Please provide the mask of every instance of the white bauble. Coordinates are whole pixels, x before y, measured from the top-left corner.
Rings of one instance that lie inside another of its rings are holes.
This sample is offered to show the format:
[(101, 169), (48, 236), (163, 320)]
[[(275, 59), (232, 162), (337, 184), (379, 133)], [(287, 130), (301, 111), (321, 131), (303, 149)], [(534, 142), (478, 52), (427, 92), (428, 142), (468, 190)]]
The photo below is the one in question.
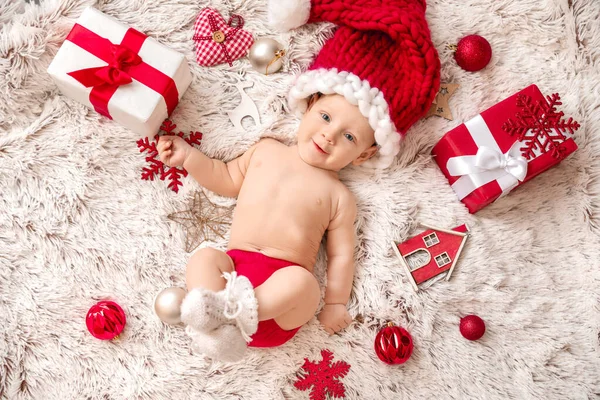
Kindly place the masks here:
[(156, 297), (154, 303), (154, 310), (158, 317), (164, 322), (168, 324), (175, 325), (181, 323), (181, 304), (186, 295), (186, 291), (184, 289), (177, 287), (170, 287), (160, 292)]
[(253, 68), (258, 71), (266, 75), (276, 72), (283, 66), (283, 56), (286, 55), (282, 45), (273, 39), (267, 38), (263, 38), (255, 41), (249, 50), (248, 57)]

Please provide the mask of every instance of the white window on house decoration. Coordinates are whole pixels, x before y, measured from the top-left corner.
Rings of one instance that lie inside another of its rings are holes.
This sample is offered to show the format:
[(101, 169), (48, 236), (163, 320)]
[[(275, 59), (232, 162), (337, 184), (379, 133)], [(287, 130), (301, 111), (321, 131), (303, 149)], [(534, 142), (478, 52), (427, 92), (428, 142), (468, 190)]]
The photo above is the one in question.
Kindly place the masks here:
[(427, 248), (428, 248), (439, 243), (439, 240), (436, 234), (437, 233), (432, 233), (424, 237), (423, 238), (423, 239)]
[(435, 257), (435, 261), (438, 266), (438, 267), (442, 267), (450, 263), (452, 261), (446, 252), (443, 253)]

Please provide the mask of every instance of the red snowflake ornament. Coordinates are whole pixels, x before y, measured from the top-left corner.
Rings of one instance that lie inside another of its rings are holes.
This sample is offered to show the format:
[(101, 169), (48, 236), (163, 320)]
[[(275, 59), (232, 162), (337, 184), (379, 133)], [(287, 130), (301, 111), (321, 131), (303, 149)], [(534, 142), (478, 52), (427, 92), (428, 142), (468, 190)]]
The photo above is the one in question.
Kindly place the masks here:
[(312, 386), (310, 397), (311, 400), (326, 400), (327, 395), (333, 398), (344, 398), (345, 394), (345, 388), (343, 384), (336, 379), (343, 378), (349, 371), (350, 365), (343, 361), (338, 361), (330, 365), (333, 358), (333, 354), (330, 350), (324, 349), (321, 352), (323, 360), (318, 363), (311, 362), (306, 357), (302, 369), (304, 372), (304, 376), (299, 378), (294, 384), (296, 388), (303, 391), (307, 390)]
[[(178, 193), (179, 188), (182, 184), (181, 179), (189, 174), (184, 168), (172, 167), (167, 166), (160, 160), (156, 146), (160, 136), (160, 132), (154, 137), (151, 143), (147, 137), (139, 140), (136, 143), (141, 153), (147, 152), (146, 161), (149, 165), (142, 169), (141, 180), (153, 180), (158, 176), (160, 180), (169, 179), (168, 187), (176, 193)], [(164, 136), (176, 135), (182, 138), (190, 145), (200, 145), (202, 137), (202, 133), (198, 132), (191, 132), (185, 139), (183, 132), (174, 133), (174, 129), (178, 126), (166, 119), (159, 129), (164, 132)]]
[(518, 140), (523, 142), (525, 146), (520, 148), (522, 154), (527, 160), (531, 160), (542, 154), (549, 152), (556, 158), (561, 159), (565, 157), (565, 149), (561, 145), (567, 138), (566, 133), (572, 134), (581, 126), (570, 117), (567, 122), (563, 119), (564, 113), (556, 111), (556, 105), (562, 105), (559, 95), (555, 93), (551, 96), (547, 96), (547, 101), (537, 101), (534, 105), (530, 96), (520, 94), (517, 98), (517, 106), (523, 111), (515, 115), (516, 121), (510, 119), (502, 125), (502, 129), (511, 135), (516, 135)]

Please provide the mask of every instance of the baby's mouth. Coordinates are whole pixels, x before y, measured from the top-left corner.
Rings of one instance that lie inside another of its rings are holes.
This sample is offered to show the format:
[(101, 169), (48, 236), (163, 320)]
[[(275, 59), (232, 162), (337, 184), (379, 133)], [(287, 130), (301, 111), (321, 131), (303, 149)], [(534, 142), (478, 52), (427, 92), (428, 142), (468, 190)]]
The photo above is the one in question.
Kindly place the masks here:
[(325, 151), (313, 140), (313, 143), (317, 150), (322, 153), (325, 154), (329, 154)]

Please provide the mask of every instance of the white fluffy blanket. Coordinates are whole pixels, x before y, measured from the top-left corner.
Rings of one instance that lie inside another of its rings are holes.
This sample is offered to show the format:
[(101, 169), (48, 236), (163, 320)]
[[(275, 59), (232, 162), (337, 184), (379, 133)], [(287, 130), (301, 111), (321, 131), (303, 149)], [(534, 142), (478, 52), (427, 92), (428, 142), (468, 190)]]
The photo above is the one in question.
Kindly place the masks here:
[[(198, 185), (188, 177), (178, 195), (169, 190), (163, 181), (146, 182), (139, 178), (145, 160), (136, 147), (136, 135), (59, 94), (45, 71), (77, 16), (90, 4), (187, 55), (194, 80), (172, 118), (182, 131), (203, 131), (202, 151), (211, 156), (229, 161), (264, 135), (292, 142), (297, 121), (287, 114), (285, 96), (294, 74), (306, 67), (333, 27), (329, 24), (305, 27), (289, 34), (277, 34), (268, 28), (265, 0), (100, 0), (43, 0), (39, 6), (20, 1), (0, 0), (0, 398), (12, 399), (308, 399), (292, 385), (305, 357), (318, 361), (321, 348), (332, 349), (335, 359), (351, 363), (350, 373), (342, 379), (349, 399), (592, 399), (600, 394), (599, 342), (600, 318), (599, 208), (600, 204), (600, 3), (592, 0), (430, 0), (427, 13), (434, 41), (442, 61), (442, 80), (462, 85), (451, 100), (453, 122), (434, 117), (418, 122), (407, 136), (403, 152), (390, 169), (379, 173), (352, 168), (342, 175), (359, 200), (357, 269), (350, 309), (357, 322), (340, 334), (329, 338), (313, 319), (290, 343), (276, 349), (250, 350), (244, 361), (233, 365), (212, 362), (190, 352), (188, 338), (182, 328), (163, 325), (151, 309), (155, 294), (167, 286), (184, 286), (184, 230), (165, 215), (185, 208)], [(561, 93), (564, 111), (583, 124), (575, 137), (580, 149), (559, 165), (473, 216), (457, 199), (430, 156), (430, 150), (444, 132), (533, 82), (545, 93)], [(237, 13), (245, 17), (247, 29), (259, 37), (273, 37), (290, 50), (282, 72), (265, 77), (251, 69), (247, 59), (207, 69), (195, 64), (191, 41), (193, 21), (201, 8), (210, 4), (226, 15)], [(419, 221), (449, 228), (466, 222), (473, 232), (451, 280), (414, 293), (389, 244), (419, 232)], [(100, 299), (115, 299), (126, 311), (129, 323), (117, 341), (98, 341), (87, 332), (84, 321), (87, 308)], [(408, 328), (416, 343), (413, 357), (401, 367), (380, 363), (373, 350), (374, 336), (388, 320)], [(478, 73), (460, 70), (446, 46), (473, 32), (488, 38), (495, 52), (489, 67)], [(225, 114), (239, 103), (238, 91), (230, 85), (240, 70), (256, 84), (248, 92), (258, 105), (263, 119), (260, 128), (249, 123), (247, 133), (236, 132)], [(469, 343), (457, 330), (460, 316), (476, 313), (488, 323), (484, 339)], [(322, 253), (316, 271), (322, 282), (325, 265)], [(225, 249), (225, 239), (205, 244)], [(212, 197), (226, 205), (233, 202)]]

